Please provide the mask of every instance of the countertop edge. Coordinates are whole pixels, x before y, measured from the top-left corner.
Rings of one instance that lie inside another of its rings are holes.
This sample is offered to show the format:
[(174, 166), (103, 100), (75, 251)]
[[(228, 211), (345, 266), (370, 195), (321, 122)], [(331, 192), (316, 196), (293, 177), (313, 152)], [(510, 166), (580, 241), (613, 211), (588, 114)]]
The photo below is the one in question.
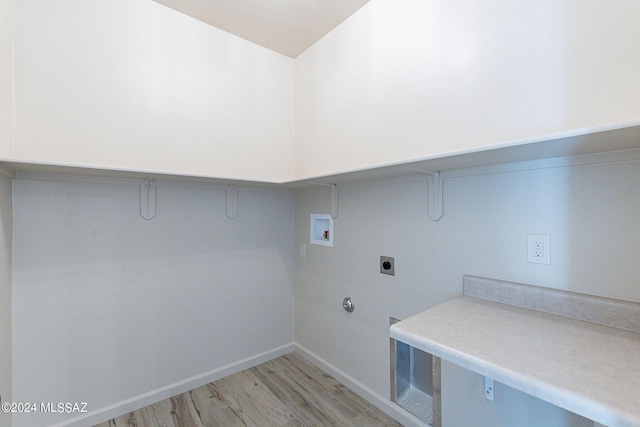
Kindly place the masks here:
[[(494, 364), (490, 362), (442, 344), (404, 329), (401, 321), (391, 326), (389, 330), (390, 337), (431, 354), (442, 359), (488, 377), (508, 386), (607, 426), (634, 427), (640, 426), (640, 416), (632, 413), (621, 412), (618, 408), (614, 408), (602, 402), (575, 392), (569, 389), (562, 388), (537, 379)], [(462, 296), (451, 301), (444, 303), (436, 307), (445, 307), (455, 301), (462, 300), (466, 303), (485, 302), (474, 297)], [(522, 310), (533, 311), (533, 310), (521, 308)], [(498, 303), (491, 303), (499, 305), (506, 305)]]

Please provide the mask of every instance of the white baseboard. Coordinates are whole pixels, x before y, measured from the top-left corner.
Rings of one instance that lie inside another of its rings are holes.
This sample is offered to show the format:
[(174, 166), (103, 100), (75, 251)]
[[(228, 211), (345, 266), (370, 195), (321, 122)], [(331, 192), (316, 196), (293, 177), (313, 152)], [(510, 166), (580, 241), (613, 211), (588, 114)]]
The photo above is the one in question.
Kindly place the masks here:
[(295, 343), (290, 343), (282, 346), (201, 374), (116, 403), (65, 421), (51, 425), (50, 427), (84, 427), (101, 423), (111, 419), (177, 395), (217, 380), (292, 352), (295, 350)]
[(331, 364), (306, 348), (295, 342), (295, 351), (310, 362), (317, 366), (373, 405), (406, 427), (429, 427), (429, 426), (393, 402), (363, 384)]

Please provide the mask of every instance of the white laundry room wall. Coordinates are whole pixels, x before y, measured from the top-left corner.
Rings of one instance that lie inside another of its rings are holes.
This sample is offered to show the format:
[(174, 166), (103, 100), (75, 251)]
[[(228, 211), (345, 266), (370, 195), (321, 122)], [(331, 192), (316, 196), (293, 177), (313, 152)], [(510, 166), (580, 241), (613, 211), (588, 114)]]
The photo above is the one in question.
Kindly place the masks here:
[(48, 425), (86, 415), (91, 417), (70, 425), (88, 425), (194, 388), (225, 375), (291, 351), (294, 337), (294, 258), (292, 244), (294, 237), (294, 194), (286, 189), (239, 187), (236, 219), (226, 218), (226, 186), (156, 182), (156, 216), (148, 221), (140, 216), (141, 192), (140, 181), (73, 177), (60, 181), (60, 176), (23, 175), (14, 181), (13, 334), (13, 399), (20, 402), (86, 402), (90, 414), (22, 414), (14, 417), (14, 426)]
[[(428, 218), (428, 175), (421, 175), (338, 184), (338, 215), (334, 222), (333, 247), (309, 244), (309, 214), (329, 213), (329, 191), (322, 187), (300, 190), (296, 195), (296, 342), (306, 353), (383, 407), (389, 407), (389, 346), (388, 329), (390, 317), (403, 319), (462, 294), (462, 276), (468, 274), (640, 302), (640, 244), (640, 153), (636, 151), (443, 172), (444, 215), (437, 223)], [(501, 385), (496, 386), (495, 402), (483, 399), (480, 376), (448, 364), (442, 378), (443, 426), (495, 426), (532, 427), (541, 425), (558, 427), (593, 426), (591, 422)], [(527, 263), (527, 234), (550, 234), (550, 266)], [(395, 257), (395, 277), (378, 273), (380, 255)], [(347, 314), (341, 302), (347, 295), (355, 301), (355, 311)], [(305, 245), (306, 256), (302, 257), (300, 245)]]
[[(0, 393), (3, 402), (12, 402), (12, 285), (11, 281), (12, 275), (12, 237), (13, 233), (12, 182), (10, 178), (0, 173)], [(10, 426), (12, 417), (10, 412), (0, 411), (0, 424)]]

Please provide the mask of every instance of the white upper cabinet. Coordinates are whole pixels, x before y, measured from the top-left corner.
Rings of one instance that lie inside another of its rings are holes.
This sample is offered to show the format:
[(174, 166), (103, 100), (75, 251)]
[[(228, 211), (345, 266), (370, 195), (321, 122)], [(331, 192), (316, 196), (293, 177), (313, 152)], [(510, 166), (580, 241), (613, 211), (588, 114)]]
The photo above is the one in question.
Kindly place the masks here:
[[(0, 0), (0, 89), (9, 95), (0, 97), (0, 159), (17, 162), (273, 182), (297, 180), (513, 146), (538, 148), (535, 157), (577, 154), (555, 151), (556, 143), (527, 143), (634, 126), (635, 132), (566, 140), (574, 143), (589, 140), (590, 152), (640, 147), (640, 2), (636, 0), (543, 0), (532, 2), (505, 0), (372, 0), (295, 60), (285, 57), (149, 0)], [(523, 160), (503, 155), (503, 161)]]
[(520, 144), (525, 142), (640, 124), (640, 3), (636, 0), (544, 0), (529, 2), (506, 0), (372, 0), (358, 12), (296, 59), (296, 176), (302, 178)]
[(173, 174), (269, 181), (281, 181), (292, 177), (294, 161), (294, 63), (292, 59), (263, 48), (148, 0), (107, 0), (75, 1), (21, 0), (15, 2), (15, 161), (169, 173)]
[(9, 0), (0, 0), (0, 157), (9, 157), (12, 155), (13, 127), (13, 108), (12, 106), (13, 98), (12, 50), (13, 40), (11, 15), (13, 1)]

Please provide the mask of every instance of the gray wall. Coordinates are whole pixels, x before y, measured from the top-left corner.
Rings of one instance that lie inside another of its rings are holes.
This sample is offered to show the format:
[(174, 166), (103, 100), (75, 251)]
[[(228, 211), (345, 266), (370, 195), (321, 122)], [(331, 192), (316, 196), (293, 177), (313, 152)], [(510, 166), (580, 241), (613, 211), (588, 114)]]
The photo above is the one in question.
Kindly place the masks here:
[[(296, 193), (296, 244), (307, 244), (306, 258), (296, 257), (296, 342), (333, 369), (346, 374), (354, 382), (388, 399), (389, 393), (388, 317), (404, 318), (427, 309), (462, 293), (462, 275), (470, 274), (640, 302), (640, 214), (640, 154), (635, 152), (542, 161), (447, 173), (444, 183), (444, 217), (433, 223), (427, 216), (427, 180), (421, 176), (351, 183), (339, 186), (339, 214), (334, 224), (334, 248), (309, 245), (309, 213), (328, 213), (330, 196), (325, 188), (303, 190)], [(573, 426), (582, 424), (564, 412), (497, 385), (494, 403), (486, 403), (477, 388), (478, 375), (459, 373), (443, 380), (443, 420), (446, 427), (462, 425), (485, 426), (507, 425), (511, 427), (540, 425), (536, 420), (544, 419), (548, 426)], [(551, 265), (539, 265), (527, 263), (527, 233), (551, 235)], [(395, 256), (396, 277), (380, 275), (378, 265), (379, 255)], [(341, 301), (346, 295), (355, 299), (356, 309), (351, 315), (342, 310)], [(477, 411), (488, 404), (490, 409)]]
[(483, 427), (538, 427), (542, 426), (549, 427), (559, 426), (568, 427), (598, 427), (593, 421), (584, 418), (497, 382), (494, 382), (494, 402), (486, 400), (482, 397), (484, 392), (482, 377), (470, 371), (453, 364), (443, 361), (442, 365), (443, 413), (443, 426), (448, 427), (464, 426)]
[[(0, 173), (0, 393), (3, 401), (12, 402), (12, 316), (12, 287), (11, 282), (12, 260), (11, 256), (12, 240), (12, 180)], [(0, 411), (0, 425), (11, 426), (11, 414)]]
[[(188, 186), (158, 182), (156, 218), (146, 222), (140, 215), (140, 186), (135, 182), (108, 179), (82, 182), (83, 178), (63, 182), (34, 180), (26, 176), (14, 182), (15, 221), (13, 302), (14, 400), (25, 402), (87, 402), (89, 411), (108, 411), (111, 404), (126, 409), (127, 398), (144, 402), (144, 394), (161, 396), (165, 387), (176, 389), (191, 379), (205, 383), (220, 370), (266, 353), (270, 355), (290, 351), (294, 336), (294, 251), (294, 194), (290, 191), (241, 187), (238, 191), (238, 217), (231, 221), (225, 216), (226, 187)], [(14, 417), (14, 426), (45, 425), (71, 416), (40, 413)]]

